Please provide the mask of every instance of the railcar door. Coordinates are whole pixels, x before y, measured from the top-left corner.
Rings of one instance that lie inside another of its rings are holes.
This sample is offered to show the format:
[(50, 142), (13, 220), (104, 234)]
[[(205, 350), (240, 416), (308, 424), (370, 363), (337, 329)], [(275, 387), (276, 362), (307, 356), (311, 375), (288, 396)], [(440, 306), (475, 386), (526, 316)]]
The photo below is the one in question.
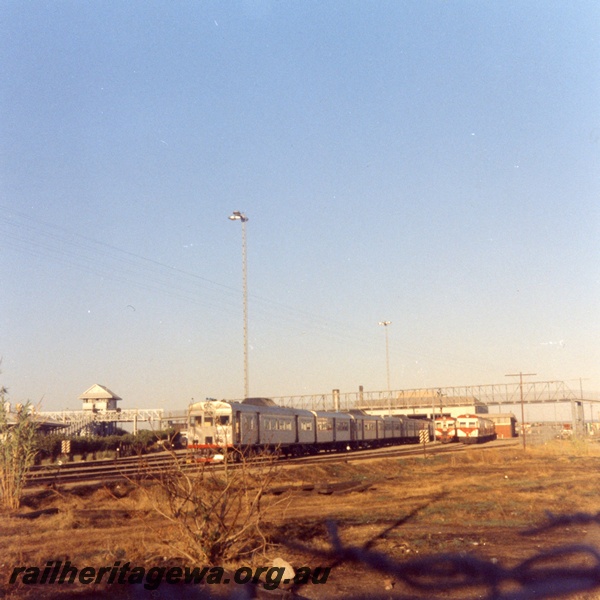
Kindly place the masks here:
[(256, 425), (257, 429), (256, 430), (257, 434), (256, 437), (256, 441), (255, 443), (259, 444), (261, 443), (261, 439), (263, 435), (261, 423), (261, 415), (258, 411), (257, 413), (253, 413), (254, 417), (256, 420)]
[(240, 410), (235, 412), (234, 423), (232, 424), (233, 430), (233, 442), (235, 446), (239, 446), (241, 441), (241, 414)]

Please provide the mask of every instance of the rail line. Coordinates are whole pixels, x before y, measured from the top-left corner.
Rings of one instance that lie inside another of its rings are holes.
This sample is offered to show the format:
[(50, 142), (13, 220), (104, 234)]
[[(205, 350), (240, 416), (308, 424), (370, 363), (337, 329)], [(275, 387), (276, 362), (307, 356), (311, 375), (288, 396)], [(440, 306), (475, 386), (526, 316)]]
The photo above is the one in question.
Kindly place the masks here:
[[(88, 484), (101, 481), (111, 481), (127, 479), (137, 479), (158, 474), (162, 470), (172, 468), (175, 460), (178, 464), (178, 468), (191, 471), (198, 468), (199, 464), (188, 450), (181, 450), (174, 453), (165, 452), (158, 454), (81, 463), (66, 463), (59, 465), (33, 467), (28, 479), (27, 488), (57, 485), (78, 484)], [(425, 445), (405, 445), (355, 451), (344, 453), (334, 452), (282, 460), (286, 465), (297, 466), (322, 465), (327, 463), (344, 462), (349, 463), (375, 459), (400, 458), (466, 451), (470, 448), (475, 448), (488, 450), (509, 448), (518, 445), (518, 439), (511, 440), (499, 440), (475, 446), (458, 443), (445, 445), (433, 442)], [(210, 468), (223, 468), (219, 463), (211, 463)], [(232, 469), (237, 466), (231, 463)]]
[(87, 483), (101, 480), (106, 481), (129, 478), (133, 479), (138, 478), (145, 474), (154, 473), (173, 465), (174, 460), (185, 466), (189, 454), (185, 449), (174, 453), (163, 452), (159, 454), (153, 454), (115, 459), (107, 459), (95, 461), (72, 463), (67, 463), (33, 467), (28, 477), (27, 487), (46, 486), (56, 484), (79, 483)]

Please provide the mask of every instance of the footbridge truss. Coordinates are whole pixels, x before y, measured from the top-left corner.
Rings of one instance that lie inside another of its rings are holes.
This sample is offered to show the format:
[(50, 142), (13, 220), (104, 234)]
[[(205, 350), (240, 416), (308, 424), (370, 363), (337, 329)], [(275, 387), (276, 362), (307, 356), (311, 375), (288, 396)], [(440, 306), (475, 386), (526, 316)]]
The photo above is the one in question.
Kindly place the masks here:
[(445, 406), (486, 406), (491, 411), (502, 412), (502, 407), (506, 405), (529, 404), (574, 403), (585, 402), (596, 403), (598, 399), (584, 399), (569, 388), (564, 381), (523, 381), (522, 387), (518, 381), (498, 384), (492, 384), (383, 391), (364, 391), (361, 387), (357, 392), (341, 393), (337, 390), (324, 394), (273, 397), (277, 405), (314, 410), (346, 410), (358, 408), (373, 410), (384, 410), (391, 409), (394, 413), (407, 410), (422, 409), (433, 414), (442, 412)]
[(143, 422), (149, 423), (151, 428), (159, 430), (176, 422), (186, 422), (187, 411), (166, 412), (162, 409), (118, 409), (114, 410), (91, 411), (87, 410), (67, 410), (51, 412), (39, 412), (40, 417), (58, 424), (56, 431), (66, 435), (76, 435), (86, 432), (93, 432), (97, 426), (108, 423), (133, 423), (133, 434), (138, 432), (138, 423)]

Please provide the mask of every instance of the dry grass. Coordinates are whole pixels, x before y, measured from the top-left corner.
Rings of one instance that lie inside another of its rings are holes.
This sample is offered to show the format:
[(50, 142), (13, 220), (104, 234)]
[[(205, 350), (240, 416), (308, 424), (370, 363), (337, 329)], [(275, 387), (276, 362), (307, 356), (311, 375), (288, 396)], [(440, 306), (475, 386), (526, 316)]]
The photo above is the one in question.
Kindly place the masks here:
[[(270, 517), (269, 534), (280, 543), (270, 556), (280, 555), (294, 564), (314, 567), (324, 563), (313, 552), (300, 549), (298, 543), (322, 550), (330, 546), (325, 521), (336, 520), (343, 542), (355, 546), (366, 545), (399, 560), (442, 552), (468, 553), (512, 564), (543, 549), (563, 543), (600, 541), (599, 527), (589, 525), (561, 527), (548, 533), (524, 536), (522, 530), (544, 523), (546, 512), (599, 512), (600, 453), (594, 444), (581, 449), (567, 441), (542, 449), (493, 450), (473, 448), (461, 453), (430, 458), (373, 460), (368, 462), (349, 461), (320, 467), (284, 469), (284, 482), (293, 485), (289, 506)], [(56, 507), (60, 513), (30, 521), (7, 516), (0, 518), (0, 534), (4, 542), (4, 571), (7, 575), (17, 565), (42, 565), (51, 560), (70, 560), (73, 564), (101, 566), (123, 559), (140, 566), (158, 566), (173, 558), (163, 548), (175, 531), (154, 513), (144, 494), (129, 484), (38, 492), (26, 497), (27, 510)], [(383, 592), (382, 577), (355, 566), (337, 565), (326, 586), (307, 586), (300, 592), (307, 598), (341, 598), (351, 593)], [(0, 582), (0, 593), (15, 598), (47, 594), (51, 591), (9, 586), (5, 581)], [(355, 483), (331, 494), (322, 494), (324, 484)], [(265, 558), (257, 558), (256, 563), (268, 564)], [(402, 589), (398, 584), (393, 593)]]

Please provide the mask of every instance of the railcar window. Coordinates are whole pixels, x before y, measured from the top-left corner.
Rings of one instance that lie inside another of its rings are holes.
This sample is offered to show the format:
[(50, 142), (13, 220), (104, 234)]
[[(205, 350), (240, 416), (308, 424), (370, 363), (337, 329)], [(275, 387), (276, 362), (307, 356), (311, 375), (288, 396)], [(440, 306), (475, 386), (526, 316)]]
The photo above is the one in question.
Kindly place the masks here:
[(199, 426), (202, 424), (202, 416), (196, 416), (191, 418), (190, 424), (195, 424)]
[(245, 429), (251, 430), (256, 428), (256, 422), (254, 417), (243, 415), (243, 424)]
[(208, 426), (212, 426), (213, 424), (213, 417), (205, 416), (204, 421), (205, 425)]
[(336, 425), (336, 429), (339, 431), (348, 431), (349, 429), (349, 422), (344, 420), (337, 420)]
[(300, 421), (300, 430), (303, 431), (312, 431), (313, 429), (313, 425), (312, 421)]
[(332, 430), (333, 428), (333, 424), (332, 419), (328, 418), (319, 418), (317, 421), (317, 426), (318, 430), (324, 431), (327, 430)]
[(222, 415), (217, 418), (219, 426), (220, 425), (229, 425), (230, 419), (228, 415)]

